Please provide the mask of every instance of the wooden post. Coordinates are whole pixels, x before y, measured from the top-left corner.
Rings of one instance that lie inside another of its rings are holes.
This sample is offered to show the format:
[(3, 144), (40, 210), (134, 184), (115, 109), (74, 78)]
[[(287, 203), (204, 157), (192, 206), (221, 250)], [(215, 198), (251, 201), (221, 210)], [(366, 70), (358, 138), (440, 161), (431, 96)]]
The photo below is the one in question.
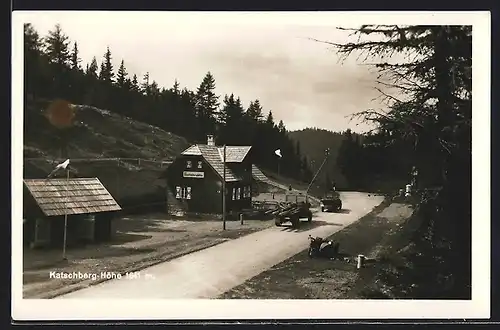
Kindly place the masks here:
[(241, 213), (239, 214), (240, 220), (240, 224), (243, 225), (244, 224), (243, 219), (243, 213)]
[(223, 210), (222, 210), (223, 230), (227, 229), (226, 228), (226, 146), (224, 143), (223, 152), (223, 173), (222, 192), (223, 193), (222, 200), (222, 206)]
[[(63, 260), (66, 260), (66, 251), (67, 231), (67, 200), (69, 195), (68, 193), (65, 199), (64, 216), (64, 227), (63, 246)], [(66, 186), (66, 187), (69, 192), (69, 169), (67, 169)]]

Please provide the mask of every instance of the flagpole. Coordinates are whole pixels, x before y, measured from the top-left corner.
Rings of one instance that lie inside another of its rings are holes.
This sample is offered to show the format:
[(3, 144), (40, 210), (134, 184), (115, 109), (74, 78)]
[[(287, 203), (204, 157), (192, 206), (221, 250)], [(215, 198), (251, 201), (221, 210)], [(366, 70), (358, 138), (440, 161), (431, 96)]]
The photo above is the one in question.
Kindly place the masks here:
[(66, 251), (67, 231), (67, 202), (69, 190), (69, 169), (66, 169), (67, 174), (66, 179), (66, 187), (67, 193), (65, 201), (64, 214), (64, 227), (63, 246), (63, 260), (67, 260), (66, 255)]
[(223, 150), (223, 175), (222, 190), (223, 194), (222, 199), (222, 209), (223, 207), (222, 214), (223, 226), (223, 230), (226, 230), (226, 146), (224, 143)]

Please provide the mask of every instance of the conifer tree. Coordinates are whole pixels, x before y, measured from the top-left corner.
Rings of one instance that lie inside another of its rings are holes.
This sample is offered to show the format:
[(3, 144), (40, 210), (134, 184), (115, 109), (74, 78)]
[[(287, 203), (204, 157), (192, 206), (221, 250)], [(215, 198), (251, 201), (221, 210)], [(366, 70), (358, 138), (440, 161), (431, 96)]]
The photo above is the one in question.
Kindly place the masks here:
[(60, 69), (61, 69), (69, 64), (70, 56), (69, 43), (69, 38), (62, 30), (60, 25), (56, 24), (53, 30), (49, 31), (48, 36), (44, 39), (45, 47), (45, 54), (47, 55), (49, 62), (56, 65)]
[(104, 55), (104, 59), (101, 65), (99, 76), (100, 80), (108, 83), (112, 83), (113, 81), (114, 76), (113, 69), (111, 52), (108, 46), (107, 49)]
[(98, 66), (97, 61), (95, 56), (94, 56), (89, 66), (87, 66), (86, 73), (89, 77), (97, 79), (98, 77)]
[(210, 71), (205, 76), (198, 88), (196, 94), (196, 112), (198, 120), (198, 139), (205, 140), (207, 134), (214, 134), (216, 129), (217, 117), (218, 113), (217, 112), (219, 104), (218, 99), (220, 98), (215, 93), (215, 80)]
[(81, 59), (79, 58), (79, 54), (78, 45), (76, 41), (75, 40), (74, 45), (71, 54), (71, 68), (76, 71), (80, 71), (81, 69), (80, 65)]
[(122, 59), (120, 66), (117, 73), (117, 85), (121, 88), (125, 88), (126, 83), (127, 79), (127, 74), (128, 76), (126, 69), (125, 70), (124, 60)]

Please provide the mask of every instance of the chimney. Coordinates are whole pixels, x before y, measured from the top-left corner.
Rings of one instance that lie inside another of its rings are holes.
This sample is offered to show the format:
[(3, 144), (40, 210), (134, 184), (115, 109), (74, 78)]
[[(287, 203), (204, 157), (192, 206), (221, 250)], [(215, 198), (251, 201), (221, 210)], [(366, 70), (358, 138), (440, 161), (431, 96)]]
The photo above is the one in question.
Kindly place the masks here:
[(215, 144), (213, 135), (208, 135), (207, 138), (207, 145), (212, 146), (216, 145)]

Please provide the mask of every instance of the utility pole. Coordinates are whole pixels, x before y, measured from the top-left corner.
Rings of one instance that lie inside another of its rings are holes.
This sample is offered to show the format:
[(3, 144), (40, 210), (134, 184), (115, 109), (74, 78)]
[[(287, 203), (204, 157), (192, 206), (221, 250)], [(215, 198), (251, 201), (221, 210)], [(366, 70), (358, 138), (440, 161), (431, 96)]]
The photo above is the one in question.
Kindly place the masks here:
[(328, 167), (329, 153), (330, 149), (328, 147), (325, 151), (325, 157), (326, 173), (325, 177), (326, 185), (326, 189), (325, 193), (329, 191), (330, 187), (329, 176), (329, 165)]
[(223, 230), (226, 230), (226, 146), (224, 143), (223, 150), (223, 173), (222, 192), (222, 209), (223, 207), (222, 214), (223, 226)]
[(308, 203), (308, 193), (312, 185), (326, 163), (327, 162), (329, 153), (329, 149), (328, 148), (325, 152), (325, 157), (322, 163), (314, 176), (308, 186), (306, 192), (306, 200)]

